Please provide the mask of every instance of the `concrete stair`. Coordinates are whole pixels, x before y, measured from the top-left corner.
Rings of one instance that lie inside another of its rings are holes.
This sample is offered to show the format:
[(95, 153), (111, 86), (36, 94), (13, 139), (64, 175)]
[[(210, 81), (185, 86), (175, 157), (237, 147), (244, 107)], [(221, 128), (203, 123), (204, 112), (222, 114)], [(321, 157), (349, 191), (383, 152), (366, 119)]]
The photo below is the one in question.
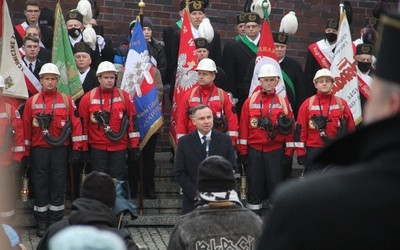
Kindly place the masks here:
[[(132, 221), (129, 217), (125, 216), (123, 219), (126, 226), (174, 226), (178, 220), (181, 214), (181, 201), (182, 197), (179, 193), (179, 187), (173, 175), (173, 164), (169, 163), (170, 153), (164, 152), (166, 153), (156, 153), (156, 162), (157, 166), (155, 176), (155, 190), (158, 198), (153, 200), (143, 198), (143, 208), (139, 210), (139, 198), (133, 199), (134, 204), (138, 207), (139, 218)], [(25, 202), (18, 200), (17, 205), (15, 226), (24, 227), (34, 227), (36, 223), (33, 216), (33, 200), (29, 200)], [(301, 173), (302, 167), (294, 164), (292, 173), (292, 177), (298, 177)], [(65, 217), (70, 216), (71, 200), (66, 200), (66, 204)], [(268, 203), (266, 201), (263, 207), (268, 207)]]

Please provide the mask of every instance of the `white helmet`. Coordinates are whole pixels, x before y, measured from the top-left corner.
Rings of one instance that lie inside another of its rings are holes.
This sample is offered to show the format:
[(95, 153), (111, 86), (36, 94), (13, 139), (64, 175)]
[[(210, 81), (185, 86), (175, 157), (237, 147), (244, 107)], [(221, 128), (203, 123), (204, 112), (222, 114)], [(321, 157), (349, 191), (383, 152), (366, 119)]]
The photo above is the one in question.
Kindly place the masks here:
[(258, 77), (258, 78), (265, 77), (279, 77), (279, 75), (275, 67), (271, 64), (265, 64), (261, 66), (260, 71)]
[(117, 71), (113, 63), (112, 63), (108, 61), (103, 61), (105, 62), (101, 62), (98, 67), (96, 74), (96, 76), (100, 76), (102, 74), (100, 73), (107, 72), (112, 72), (117, 73)]
[(213, 72), (218, 73), (215, 62), (211, 59), (207, 58), (203, 58), (199, 63), (196, 69), (196, 71), (200, 70)]
[(54, 74), (58, 76), (59, 78), (60, 74), (58, 67), (55, 64), (51, 63), (47, 63), (43, 65), (39, 73), (40, 78), (43, 74)]
[(327, 77), (331, 78), (334, 83), (334, 79), (331, 72), (329, 72), (331, 71), (325, 68), (318, 70), (313, 80), (315, 84), (318, 79), (318, 78), (323, 77)]
[(4, 78), (0, 75), (0, 88), (5, 88), (5, 82)]

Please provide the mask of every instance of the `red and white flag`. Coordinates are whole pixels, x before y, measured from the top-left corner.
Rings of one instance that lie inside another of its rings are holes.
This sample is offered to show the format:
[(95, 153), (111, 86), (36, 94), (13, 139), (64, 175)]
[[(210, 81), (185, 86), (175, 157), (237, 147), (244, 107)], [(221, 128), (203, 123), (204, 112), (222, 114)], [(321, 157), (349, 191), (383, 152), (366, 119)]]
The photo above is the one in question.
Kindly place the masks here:
[(279, 75), (281, 80), (275, 88), (277, 93), (286, 98), (286, 91), (278, 58), (276, 52), (271, 30), (269, 23), (264, 16), (262, 26), (261, 35), (259, 43), (256, 61), (250, 88), (249, 93), (250, 97), (253, 93), (253, 92), (259, 89), (260, 83), (258, 77), (260, 70), (261, 66), (268, 64), (272, 64), (276, 69)]
[(173, 146), (176, 146), (177, 112), (178, 104), (180, 104), (182, 98), (186, 92), (190, 90), (194, 87), (198, 85), (197, 80), (198, 77), (196, 69), (198, 63), (198, 59), (195, 53), (196, 49), (192, 33), (188, 14), (186, 9), (184, 9), (183, 21), (180, 36), (180, 42), (179, 49), (177, 70), (176, 75), (176, 79), (173, 98), (172, 105), (171, 115), (170, 130), (170, 140)]
[(0, 6), (1, 10), (0, 15), (0, 74), (5, 80), (5, 88), (3, 94), (5, 96), (16, 98), (27, 99), (28, 97), (28, 93), (25, 82), (23, 71), (23, 67), (20, 55), (16, 41), (9, 13), (8, 6), (6, 0), (0, 0)]
[(335, 95), (340, 97), (347, 101), (352, 113), (355, 124), (359, 124), (362, 120), (362, 115), (359, 89), (358, 84), (357, 72), (355, 63), (353, 45), (348, 21), (345, 13), (341, 13), (337, 42), (330, 70), (335, 80), (334, 86), (332, 90)]

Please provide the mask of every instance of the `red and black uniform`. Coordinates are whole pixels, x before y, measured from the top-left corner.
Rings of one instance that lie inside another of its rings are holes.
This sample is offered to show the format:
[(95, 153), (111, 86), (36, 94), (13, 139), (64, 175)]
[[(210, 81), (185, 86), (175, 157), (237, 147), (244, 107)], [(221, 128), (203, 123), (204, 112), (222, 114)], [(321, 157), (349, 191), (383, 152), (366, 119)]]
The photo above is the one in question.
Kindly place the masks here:
[(214, 117), (221, 118), (222, 115), (226, 115), (227, 125), (228, 128), (226, 133), (232, 138), (232, 143), (235, 147), (237, 141), (238, 133), (238, 120), (235, 108), (231, 99), (227, 93), (221, 89), (217, 87), (212, 83), (212, 84), (204, 86), (205, 85), (200, 85), (187, 92), (183, 97), (181, 104), (178, 104), (177, 133), (177, 141), (182, 136), (186, 134), (195, 130), (196, 128), (189, 117), (189, 110), (194, 107), (200, 104), (204, 104), (208, 105), (211, 109)]
[[(274, 189), (283, 179), (284, 169), (280, 164), (285, 154), (289, 157), (293, 157), (294, 135), (294, 131), (293, 126), (287, 135), (280, 133), (278, 129), (278, 116), (285, 115), (293, 120), (293, 113), (288, 101), (274, 92), (270, 94), (262, 91), (257, 91), (245, 101), (242, 107), (239, 130), (238, 149), (238, 154), (242, 156), (248, 156), (249, 164), (247, 173), (248, 183), (248, 200), (247, 207), (258, 212), (262, 209), (262, 201), (267, 195), (272, 193)], [(260, 124), (259, 120), (269, 120), (271, 127), (267, 130), (264, 126)], [(266, 182), (268, 185), (268, 192), (265, 191)]]
[[(300, 107), (297, 121), (298, 127), (296, 133), (299, 133), (299, 138), (296, 143), (297, 153), (298, 157), (307, 155), (307, 158), (312, 158), (318, 153), (319, 149), (325, 146), (323, 137), (321, 136), (321, 132), (312, 120), (311, 117), (316, 116), (323, 116), (327, 118), (326, 127), (324, 131), (327, 137), (326, 139), (332, 139), (336, 137), (340, 128), (340, 119), (342, 118), (346, 121), (347, 127), (347, 131), (352, 131), (355, 129), (355, 125), (351, 111), (346, 101), (331, 94), (323, 94), (318, 91), (317, 94), (305, 100)], [(315, 166), (308, 164), (305, 170), (308, 172), (324, 166)]]
[[(129, 144), (131, 148), (139, 148), (140, 133), (137, 126), (133, 125), (136, 113), (135, 107), (131, 101), (127, 92), (116, 88), (109, 90), (97, 87), (84, 95), (80, 102), (79, 113), (83, 120), (83, 130), (84, 138), (89, 139), (84, 143), (83, 150), (88, 150), (90, 145), (91, 163), (92, 169), (98, 171), (107, 173), (113, 178), (122, 179), (124, 172), (126, 156), (126, 151)], [(103, 125), (99, 124), (94, 117), (94, 113), (104, 110), (110, 113), (109, 125), (112, 131), (117, 133), (120, 131), (122, 122), (124, 115), (128, 116), (129, 123), (128, 128), (123, 137), (118, 141), (112, 141), (107, 136)]]
[[(0, 136), (0, 160), (0, 217), (4, 218), (8, 218), (14, 215), (15, 199), (14, 194), (16, 193), (13, 187), (17, 187), (13, 182), (12, 174), (13, 170), (12, 166), (14, 161), (21, 162), (25, 152), (23, 123), (19, 113), (13, 106), (5, 102), (3, 98), (0, 95)], [(10, 125), (14, 132), (13, 137), (11, 134)]]
[[(62, 219), (65, 206), (63, 197), (65, 186), (69, 144), (70, 145), (72, 141), (72, 149), (78, 151), (82, 150), (82, 127), (75, 104), (70, 97), (57, 91), (43, 91), (29, 98), (25, 105), (23, 116), (25, 135), (26, 154), (31, 156), (34, 169), (35, 199), (34, 208), (36, 220), (40, 223), (54, 222)], [(67, 122), (71, 121), (71, 133), (60, 146), (51, 146), (45, 139), (43, 131), (39, 124), (37, 114), (51, 114), (52, 120), (47, 130), (53, 138), (59, 138)]]

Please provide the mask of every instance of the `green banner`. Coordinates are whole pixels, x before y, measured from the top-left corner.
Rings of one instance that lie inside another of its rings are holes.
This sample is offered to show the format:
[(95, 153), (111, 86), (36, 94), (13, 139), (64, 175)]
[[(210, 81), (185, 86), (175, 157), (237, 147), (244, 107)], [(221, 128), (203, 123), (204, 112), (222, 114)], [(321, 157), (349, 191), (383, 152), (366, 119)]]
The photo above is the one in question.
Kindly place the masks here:
[(59, 91), (68, 95), (74, 100), (75, 100), (82, 96), (84, 92), (81, 84), (79, 75), (78, 70), (76, 66), (72, 49), (69, 39), (64, 18), (61, 7), (59, 1), (56, 5), (55, 16), (55, 21), (53, 42), (52, 57), (52, 61), (58, 68), (60, 72), (60, 78), (57, 87)]

